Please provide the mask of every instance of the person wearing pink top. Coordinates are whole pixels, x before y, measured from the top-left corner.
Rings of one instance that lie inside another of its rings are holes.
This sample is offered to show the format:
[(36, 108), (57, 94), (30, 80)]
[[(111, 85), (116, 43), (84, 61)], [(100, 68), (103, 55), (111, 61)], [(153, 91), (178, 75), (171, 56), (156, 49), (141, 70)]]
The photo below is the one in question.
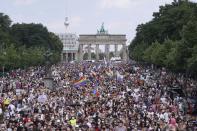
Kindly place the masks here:
[(169, 126), (172, 127), (177, 127), (177, 123), (175, 118), (175, 114), (173, 112), (172, 116), (169, 121)]

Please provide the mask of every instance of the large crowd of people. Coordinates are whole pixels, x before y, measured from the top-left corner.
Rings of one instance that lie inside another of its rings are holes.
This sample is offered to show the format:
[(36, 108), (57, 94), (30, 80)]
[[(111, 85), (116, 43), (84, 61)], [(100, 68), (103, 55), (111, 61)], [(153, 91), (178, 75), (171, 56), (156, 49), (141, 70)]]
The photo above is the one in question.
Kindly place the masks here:
[(191, 131), (197, 130), (195, 112), (197, 110), (195, 98), (197, 89), (197, 83), (195, 80), (171, 73), (163, 69), (154, 69), (151, 67), (126, 62), (114, 63), (107, 63), (97, 62), (93, 63), (87, 62), (79, 63), (62, 63), (51, 67), (52, 74), (54, 81), (53, 89), (46, 88), (44, 84), (45, 72), (44, 67), (32, 67), (25, 70), (20, 69), (11, 71), (4, 76), (0, 78), (0, 131)]

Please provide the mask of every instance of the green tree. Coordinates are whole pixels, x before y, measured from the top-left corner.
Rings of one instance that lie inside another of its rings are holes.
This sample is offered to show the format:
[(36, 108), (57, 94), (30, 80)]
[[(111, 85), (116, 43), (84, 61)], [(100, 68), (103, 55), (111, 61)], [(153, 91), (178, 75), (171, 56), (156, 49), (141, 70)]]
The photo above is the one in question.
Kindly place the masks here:
[(5, 63), (4, 63), (6, 68), (11, 69), (18, 68), (20, 64), (20, 57), (17, 53), (16, 48), (15, 49), (14, 45), (10, 45), (7, 49), (6, 47), (5, 55), (5, 59), (6, 59)]
[(88, 60), (88, 53), (86, 53), (88, 52), (84, 53), (83, 58), (83, 60)]
[(156, 46), (153, 51), (151, 55), (151, 60), (154, 64), (163, 66), (164, 64), (165, 59), (166, 61), (166, 55), (167, 51), (164, 45), (157, 43)]
[(10, 20), (9, 16), (2, 13), (0, 13), (0, 50), (1, 52), (3, 48), (4, 49), (7, 45), (11, 43), (11, 38), (9, 33), (10, 31), (11, 20)]
[(63, 47), (62, 43), (61, 42), (57, 36), (54, 33), (48, 32), (47, 28), (45, 27), (41, 24), (35, 24), (31, 23), (33, 24), (16, 24), (12, 25), (11, 29), (11, 33), (14, 38), (17, 42), (18, 45), (16, 46), (24, 46), (28, 48), (31, 47), (39, 47), (52, 50), (57, 50), (55, 51), (61, 52)]
[(131, 57), (138, 61), (142, 61), (143, 59), (143, 53), (146, 48), (147, 48), (147, 44), (143, 42), (143, 43), (140, 44), (135, 46), (133, 50), (132, 51)]
[(53, 33), (48, 31), (48, 29), (41, 24), (33, 24), (35, 23), (28, 24), (22, 23), (24, 24), (19, 24), (19, 23), (11, 25), (11, 21), (9, 17), (10, 16), (5, 15), (2, 13), (0, 13), (0, 67), (1, 70), (4, 65), (6, 69), (23, 68), (31, 66), (44, 65), (45, 63), (44, 55), (47, 50), (51, 50), (52, 54), (53, 54), (51, 59), (54, 64), (60, 61), (63, 45), (59, 38)]
[(99, 59), (102, 60), (104, 59), (105, 55), (104, 53), (99, 53)]
[(92, 60), (96, 60), (96, 55), (93, 51), (91, 54), (91, 58)]
[(110, 58), (114, 57), (114, 53), (112, 52), (109, 53), (109, 58), (112, 59)]
[(194, 45), (197, 45), (197, 34), (196, 36), (197, 32), (197, 22), (195, 21), (190, 21), (183, 27), (182, 36), (183, 40), (187, 46), (189, 48), (193, 48)]
[(171, 41), (171, 48), (169, 49), (167, 54), (166, 55), (165, 66), (172, 69), (176, 69), (179, 65), (177, 65), (178, 59), (177, 60), (178, 53), (178, 49), (177, 48), (179, 45), (181, 41)]
[(9, 32), (11, 23), (11, 21), (8, 15), (6, 15), (2, 13), (0, 13), (0, 30), (4, 32)]
[(181, 71), (193, 73), (196, 73), (196, 60), (197, 38), (197, 3), (187, 1), (179, 0), (180, 1), (175, 1), (171, 4), (167, 4), (164, 6), (160, 6), (159, 12), (153, 13), (153, 19), (147, 23), (138, 25), (136, 32), (136, 36), (131, 43), (129, 47), (130, 57), (138, 61), (145, 61), (149, 63), (153, 63), (160, 66), (165, 66), (172, 70), (177, 71)]
[(158, 41), (159, 43), (163, 43), (167, 38), (173, 40), (182, 40), (181, 33), (183, 26), (187, 24), (189, 20), (196, 20), (197, 16), (197, 14), (196, 16), (197, 10), (196, 3), (190, 2), (181, 1), (180, 3), (179, 1), (179, 6), (176, 5), (178, 4), (171, 3), (173, 4), (168, 4), (164, 6), (160, 6), (159, 12), (152, 13), (154, 18), (151, 21), (146, 23), (147, 24), (141, 24), (137, 27), (136, 32), (137, 30), (136, 36), (130, 45), (130, 50), (131, 54), (133, 49), (134, 51), (134, 47), (145, 42), (149, 45), (151, 45), (153, 42)]
[(188, 66), (186, 67), (188, 67), (188, 71), (192, 74), (196, 74), (197, 72), (197, 45), (195, 45), (192, 50), (193, 50), (192, 57), (190, 57), (187, 61), (188, 65), (187, 63)]
[(157, 42), (154, 43), (145, 50), (143, 56), (143, 60), (147, 62), (152, 62), (151, 57), (154, 50), (159, 43)]

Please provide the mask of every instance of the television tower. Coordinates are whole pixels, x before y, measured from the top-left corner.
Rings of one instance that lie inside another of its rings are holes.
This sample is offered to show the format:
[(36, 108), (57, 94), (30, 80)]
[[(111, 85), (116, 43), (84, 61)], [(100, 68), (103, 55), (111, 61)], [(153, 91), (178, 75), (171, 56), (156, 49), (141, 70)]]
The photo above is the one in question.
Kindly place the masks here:
[(67, 32), (69, 24), (68, 17), (67, 18), (66, 16), (65, 21), (64, 23), (66, 32)]
[(64, 0), (66, 1), (66, 5), (65, 14), (66, 15), (64, 24), (65, 26), (65, 32), (67, 32), (69, 24), (68, 15), (68, 0)]

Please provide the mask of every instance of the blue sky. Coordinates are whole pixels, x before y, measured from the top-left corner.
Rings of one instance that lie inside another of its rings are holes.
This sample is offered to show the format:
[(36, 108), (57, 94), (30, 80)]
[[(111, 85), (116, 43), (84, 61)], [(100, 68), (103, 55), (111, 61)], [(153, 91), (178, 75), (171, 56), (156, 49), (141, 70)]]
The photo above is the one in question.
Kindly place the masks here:
[[(57, 33), (61, 33), (65, 32), (64, 22), (65, 16), (68, 16), (70, 24), (69, 28), (69, 32), (80, 34), (95, 34), (100, 27), (103, 21), (105, 23), (105, 27), (110, 33), (119, 34), (126, 34), (127, 36), (128, 42), (134, 38), (135, 34), (135, 30), (138, 24), (147, 22), (152, 19), (152, 13), (158, 11), (160, 5), (165, 5), (166, 3), (170, 3), (174, 0), (0, 0), (0, 11), (10, 16), (13, 22), (26, 23), (41, 23), (45, 26), (51, 31)], [(193, 1), (197, 1), (197, 0), (193, 0)]]

